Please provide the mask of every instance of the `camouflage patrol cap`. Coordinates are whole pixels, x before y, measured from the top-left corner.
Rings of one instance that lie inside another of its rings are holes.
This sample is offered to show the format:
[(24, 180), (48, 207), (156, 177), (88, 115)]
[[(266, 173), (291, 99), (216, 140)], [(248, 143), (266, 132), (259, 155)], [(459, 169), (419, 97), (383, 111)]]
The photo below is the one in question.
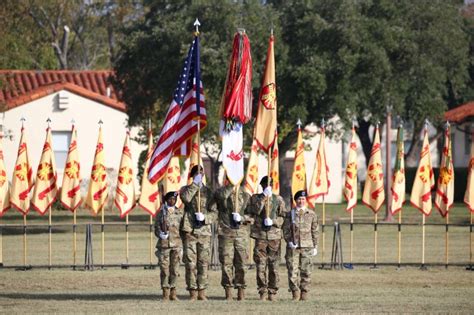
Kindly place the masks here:
[(294, 200), (296, 201), (297, 199), (301, 197), (305, 197), (306, 199), (307, 195), (307, 194), (305, 190), (301, 190), (297, 192), (296, 192), (294, 196)]

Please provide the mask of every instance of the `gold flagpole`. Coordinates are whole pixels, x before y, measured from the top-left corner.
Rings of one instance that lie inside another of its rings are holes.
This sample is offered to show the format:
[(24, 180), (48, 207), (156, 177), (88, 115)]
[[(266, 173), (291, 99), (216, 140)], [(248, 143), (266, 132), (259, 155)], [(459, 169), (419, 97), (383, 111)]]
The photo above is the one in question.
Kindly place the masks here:
[(353, 259), (353, 217), (354, 207), (351, 211), (350, 222), (350, 263), (352, 267)]
[(49, 227), (48, 225), (49, 231), (49, 268), (51, 268), (52, 264), (52, 209), (50, 206), (48, 213), (49, 211)]
[(401, 266), (401, 230), (402, 216), (402, 212), (400, 209), (399, 213), (398, 222), (398, 268), (402, 267)]
[(126, 251), (126, 265), (130, 264), (129, 263), (129, 233), (128, 228), (129, 220), (129, 216), (130, 215), (126, 214)]
[(322, 219), (322, 251), (321, 256), (322, 266), (324, 266), (324, 262), (325, 244), (325, 221), (325, 196), (323, 193), (322, 199), (323, 197), (322, 210), (322, 214), (323, 212)]
[[(0, 267), (3, 267), (3, 227), (0, 227), (0, 263)], [(2, 220), (0, 216), (0, 226), (2, 225)]]
[(153, 252), (153, 226), (152, 228), (153, 222), (153, 217), (150, 213), (149, 221), (150, 225), (150, 254), (149, 259), (150, 257), (149, 263), (150, 261), (150, 266), (152, 266)]
[(425, 215), (423, 212), (422, 217), (422, 264), (421, 268), (424, 269), (425, 267)]
[(447, 212), (446, 215), (446, 224), (445, 243), (445, 268), (448, 268), (449, 260), (449, 222), (449, 212)]
[(374, 215), (374, 268), (378, 267), (377, 266), (377, 257), (378, 245), (377, 240), (378, 242), (377, 233), (377, 232), (378, 214), (377, 211)]
[(105, 262), (105, 213), (104, 215), (105, 209), (105, 203), (102, 207), (101, 212), (101, 258), (102, 268), (104, 268)]
[(77, 225), (76, 213), (77, 209), (75, 209), (73, 213), (73, 269), (75, 269), (76, 265), (77, 246), (77, 232), (76, 230), (77, 228), (76, 223)]
[(27, 224), (26, 214), (23, 214), (23, 224), (24, 228), (23, 239), (23, 246), (24, 252), (23, 259), (23, 263), (25, 270), (27, 267), (27, 236), (26, 232)]
[(472, 234), (473, 227), (472, 229), (473, 221), (473, 214), (474, 213), (470, 212), (470, 269), (473, 270), (472, 264), (473, 266), (473, 240)]
[[(269, 148), (268, 153), (268, 180), (267, 185), (271, 183), (273, 183), (270, 176), (271, 174), (271, 154), (272, 148)], [(266, 212), (265, 214), (267, 219), (270, 217), (270, 198), (267, 198), (266, 209), (265, 208)]]

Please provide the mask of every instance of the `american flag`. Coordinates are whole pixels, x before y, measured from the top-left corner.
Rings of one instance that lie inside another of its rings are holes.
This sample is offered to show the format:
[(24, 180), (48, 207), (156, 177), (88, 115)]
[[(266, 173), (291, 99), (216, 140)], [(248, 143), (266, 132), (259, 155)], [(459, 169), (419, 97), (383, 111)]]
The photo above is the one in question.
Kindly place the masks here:
[[(151, 158), (148, 175), (150, 182), (155, 183), (161, 179), (165, 174), (169, 162), (173, 154), (180, 151), (187, 147), (188, 140), (198, 131), (198, 120), (200, 120), (200, 127), (204, 128), (207, 122), (200, 68), (199, 36), (195, 36), (185, 61), (183, 69), (177, 83), (177, 86), (174, 92), (173, 99), (169, 108), (158, 139)], [(199, 93), (197, 93), (197, 87), (199, 87)]]

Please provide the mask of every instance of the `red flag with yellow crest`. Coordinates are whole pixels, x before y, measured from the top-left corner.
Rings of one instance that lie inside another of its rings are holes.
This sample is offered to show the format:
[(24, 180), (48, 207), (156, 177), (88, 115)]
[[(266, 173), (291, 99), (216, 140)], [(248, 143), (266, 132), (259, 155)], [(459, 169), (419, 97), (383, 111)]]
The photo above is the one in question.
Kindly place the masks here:
[(321, 133), (319, 145), (316, 157), (315, 165), (312, 176), (309, 186), (308, 190), (308, 195), (307, 199), (310, 207), (315, 208), (316, 200), (321, 196), (327, 195), (329, 191), (330, 184), (329, 177), (329, 168), (328, 168), (325, 150), (325, 130), (324, 125), (321, 129)]
[(130, 147), (130, 136), (128, 131), (127, 131), (125, 140), (122, 152), (122, 154), (117, 181), (116, 191), (114, 203), (119, 210), (121, 218), (125, 217), (135, 206), (135, 196), (134, 177), (132, 163), (132, 159)]
[(280, 193), (279, 169), (279, 156), (278, 141), (276, 140), (273, 145), (271, 157), (270, 176), (272, 179), (272, 190), (274, 194), (279, 195)]
[(54, 153), (51, 143), (51, 131), (49, 126), (46, 131), (46, 138), (37, 172), (36, 181), (31, 202), (33, 208), (43, 216), (51, 206), (53, 202), (55, 202), (57, 195), (56, 181), (57, 177), (55, 164)]
[(91, 172), (91, 175), (88, 192), (85, 202), (87, 207), (89, 208), (96, 214), (103, 209), (105, 205), (108, 198), (108, 192), (107, 173), (105, 163), (105, 158), (104, 147), (102, 137), (102, 128), (100, 128), (99, 133), (98, 140), (96, 148), (94, 160)]
[(79, 207), (82, 202), (80, 187), (81, 183), (80, 168), (80, 163), (78, 150), (77, 143), (77, 130), (73, 124), (72, 131), (71, 140), (68, 151), (60, 195), (60, 199), (63, 206), (73, 212)]

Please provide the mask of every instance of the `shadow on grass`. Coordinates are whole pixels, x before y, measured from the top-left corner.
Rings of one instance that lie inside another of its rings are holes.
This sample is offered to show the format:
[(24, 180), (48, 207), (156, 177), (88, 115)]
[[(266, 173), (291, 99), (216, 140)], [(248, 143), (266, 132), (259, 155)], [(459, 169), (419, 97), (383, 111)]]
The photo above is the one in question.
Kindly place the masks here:
[[(95, 293), (81, 293), (77, 294), (71, 293), (0, 293), (0, 298), (28, 300), (48, 300), (65, 301), (72, 300), (95, 301), (105, 301), (128, 300), (133, 300), (162, 301), (162, 294), (146, 294), (138, 293), (134, 294), (128, 293), (103, 293), (99, 294)], [(221, 296), (208, 296), (208, 300), (225, 300), (225, 298)], [(189, 296), (187, 295), (178, 295), (179, 301), (189, 301)]]

